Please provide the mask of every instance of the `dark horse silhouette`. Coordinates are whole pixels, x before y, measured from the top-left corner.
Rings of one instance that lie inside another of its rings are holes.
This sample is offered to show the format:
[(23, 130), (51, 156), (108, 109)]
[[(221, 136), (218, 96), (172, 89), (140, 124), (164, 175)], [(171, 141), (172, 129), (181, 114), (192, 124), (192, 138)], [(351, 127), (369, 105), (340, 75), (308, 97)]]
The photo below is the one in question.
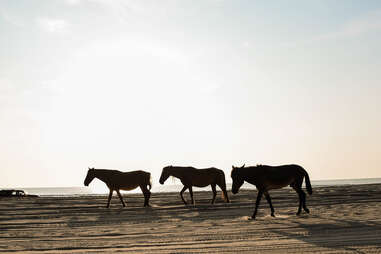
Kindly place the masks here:
[(192, 204), (196, 204), (195, 203), (193, 196), (192, 186), (201, 187), (205, 187), (211, 185), (213, 193), (213, 197), (211, 203), (213, 204), (215, 200), (217, 191), (216, 190), (216, 184), (220, 187), (222, 191), (222, 195), (226, 202), (229, 202), (229, 200), (226, 189), (225, 175), (223, 171), (219, 169), (215, 168), (195, 169), (197, 168), (191, 167), (168, 166), (163, 168), (161, 176), (159, 181), (161, 185), (167, 180), (169, 176), (173, 176), (180, 179), (180, 180), (184, 186), (180, 193), (181, 198), (185, 205), (187, 203), (183, 197), (183, 192), (188, 188), (191, 198)]
[[(151, 176), (150, 172), (140, 171), (122, 172), (117, 170), (99, 169), (89, 168), (87, 175), (84, 181), (84, 185), (88, 186), (93, 179), (97, 178), (105, 183), (109, 189), (109, 193), (107, 205), (107, 208), (109, 208), (112, 195), (114, 190), (116, 191), (124, 207), (126, 206), (120, 193), (120, 190), (132, 190), (138, 187), (140, 187), (144, 195), (145, 200), (144, 202), (144, 206), (149, 206), (149, 200), (151, 193), (150, 191), (151, 187)], [(149, 186), (149, 189), (146, 187)]]
[(306, 195), (302, 188), (303, 178), (305, 177), (307, 193), (312, 194), (312, 189), (308, 173), (300, 165), (291, 165), (273, 166), (259, 165), (246, 168), (244, 164), (242, 167), (236, 167), (232, 166), (231, 177), (233, 181), (232, 192), (234, 194), (238, 193), (239, 189), (245, 181), (256, 186), (258, 193), (256, 201), (255, 209), (251, 219), (255, 219), (257, 213), (257, 209), (263, 194), (264, 194), (270, 206), (271, 212), (271, 216), (275, 217), (274, 213), (274, 209), (272, 205), (270, 196), (268, 192), (269, 190), (282, 188), (289, 185), (298, 193), (299, 201), (299, 207), (297, 213), (299, 216), (302, 207), (309, 214), (309, 210), (306, 206)]

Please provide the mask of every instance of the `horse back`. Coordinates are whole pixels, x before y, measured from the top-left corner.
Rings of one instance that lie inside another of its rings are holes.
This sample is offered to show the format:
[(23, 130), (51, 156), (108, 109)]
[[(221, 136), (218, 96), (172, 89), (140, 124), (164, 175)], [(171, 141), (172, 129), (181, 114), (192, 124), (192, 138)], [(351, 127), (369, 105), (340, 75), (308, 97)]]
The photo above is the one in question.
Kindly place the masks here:
[(289, 165), (271, 166), (262, 165), (258, 166), (252, 171), (254, 180), (256, 185), (268, 190), (272, 189), (276, 189), (285, 187), (296, 182), (302, 182), (304, 177), (305, 171), (301, 166), (293, 164)]
[(116, 175), (117, 179), (116, 181), (115, 179), (115, 187), (119, 188), (123, 190), (131, 190), (143, 185), (146, 186), (150, 184), (150, 173), (145, 171), (139, 170), (137, 171), (124, 172), (120, 172), (120, 174)]
[(224, 172), (221, 170), (213, 167), (211, 168), (196, 169), (194, 168), (189, 171), (189, 178), (191, 178), (192, 185), (195, 186), (200, 187), (204, 187), (211, 184), (216, 184), (220, 182), (221, 182), (222, 177), (224, 181)]
[(193, 175), (196, 176), (203, 176), (208, 177), (206, 176), (211, 176), (215, 177), (225, 173), (221, 170), (213, 167), (210, 168), (204, 168), (200, 169), (192, 168), (193, 169), (189, 172)]

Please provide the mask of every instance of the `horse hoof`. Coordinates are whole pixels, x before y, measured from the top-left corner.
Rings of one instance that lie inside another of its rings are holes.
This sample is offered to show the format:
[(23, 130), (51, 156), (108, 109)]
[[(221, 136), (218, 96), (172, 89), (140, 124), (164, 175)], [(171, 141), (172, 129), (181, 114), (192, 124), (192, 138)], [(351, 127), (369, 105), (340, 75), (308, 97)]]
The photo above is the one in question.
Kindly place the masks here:
[(274, 217), (275, 217), (274, 213), (272, 213), (271, 216)]
[(309, 209), (305, 209), (306, 214), (307, 213), (310, 213)]

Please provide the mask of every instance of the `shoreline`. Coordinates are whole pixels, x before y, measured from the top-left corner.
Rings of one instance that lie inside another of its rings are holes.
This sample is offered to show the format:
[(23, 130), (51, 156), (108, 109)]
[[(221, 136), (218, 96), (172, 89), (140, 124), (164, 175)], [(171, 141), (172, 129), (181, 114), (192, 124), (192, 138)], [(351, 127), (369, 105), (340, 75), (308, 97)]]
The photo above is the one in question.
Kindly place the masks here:
[[(26, 191), (27, 193), (42, 196), (58, 196), (56, 197), (65, 196), (92, 195), (108, 195), (108, 190), (106, 186), (102, 184), (104, 190), (100, 191), (95, 190), (92, 186), (88, 187), (81, 186), (73, 187), (34, 187), (24, 188), (20, 187), (16, 188), (1, 188), (4, 189), (21, 189)], [(311, 181), (313, 188), (319, 187), (340, 186), (352, 185), (375, 184), (381, 184), (381, 178), (364, 178), (360, 179), (348, 179), (326, 180), (319, 180)], [(162, 193), (179, 192), (182, 188), (184, 186), (180, 183), (175, 185), (171, 184), (165, 185), (154, 184), (151, 192), (156, 193)], [(243, 189), (256, 190), (255, 186), (245, 183), (242, 187)], [(211, 186), (208, 186), (204, 188), (194, 188), (194, 191), (209, 191)], [(131, 191), (122, 191), (126, 194), (136, 193), (140, 193), (140, 189), (138, 188)], [(227, 183), (227, 189), (231, 189), (231, 183)]]

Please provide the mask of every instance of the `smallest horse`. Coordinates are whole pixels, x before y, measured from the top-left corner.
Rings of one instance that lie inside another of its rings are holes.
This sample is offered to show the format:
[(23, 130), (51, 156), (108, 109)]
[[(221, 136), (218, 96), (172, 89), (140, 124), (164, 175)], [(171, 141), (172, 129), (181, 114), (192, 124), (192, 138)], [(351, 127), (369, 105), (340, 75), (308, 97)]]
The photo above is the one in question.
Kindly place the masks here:
[(279, 189), (288, 186), (292, 187), (297, 192), (299, 199), (299, 207), (297, 213), (298, 216), (301, 212), (302, 207), (309, 214), (309, 210), (306, 206), (306, 195), (302, 188), (303, 179), (305, 179), (307, 192), (311, 195), (312, 193), (312, 189), (309, 176), (305, 169), (298, 165), (292, 165), (272, 166), (260, 165), (249, 167), (241, 166), (243, 167), (236, 167), (232, 166), (231, 177), (233, 181), (232, 188), (232, 193), (234, 194), (238, 193), (239, 189), (245, 181), (256, 186), (258, 192), (254, 212), (251, 219), (255, 219), (260, 201), (263, 194), (264, 194), (271, 209), (271, 216), (275, 217), (274, 210), (269, 193), (270, 190), (275, 189)]
[(191, 167), (168, 166), (163, 168), (161, 176), (159, 181), (161, 185), (167, 180), (169, 176), (177, 177), (181, 181), (184, 186), (180, 192), (180, 196), (185, 205), (188, 203), (184, 200), (183, 193), (188, 188), (191, 198), (192, 203), (194, 206), (195, 202), (193, 196), (192, 186), (201, 187), (205, 187), (211, 185), (213, 196), (211, 203), (214, 204), (216, 196), (216, 184), (221, 188), (223, 197), (226, 202), (229, 203), (228, 195), (226, 189), (225, 175), (223, 171), (219, 169), (215, 168), (195, 169), (197, 168)]
[[(149, 172), (141, 171), (122, 172), (117, 170), (99, 169), (89, 168), (84, 183), (85, 186), (88, 186), (94, 178), (97, 178), (105, 183), (109, 189), (108, 203), (106, 207), (109, 208), (114, 189), (117, 193), (124, 208), (126, 206), (120, 193), (120, 190), (132, 190), (138, 187), (140, 187), (144, 195), (145, 200), (144, 203), (144, 207), (149, 206), (149, 200), (151, 193), (150, 191), (151, 187), (151, 176)], [(149, 186), (149, 189), (146, 187)]]

